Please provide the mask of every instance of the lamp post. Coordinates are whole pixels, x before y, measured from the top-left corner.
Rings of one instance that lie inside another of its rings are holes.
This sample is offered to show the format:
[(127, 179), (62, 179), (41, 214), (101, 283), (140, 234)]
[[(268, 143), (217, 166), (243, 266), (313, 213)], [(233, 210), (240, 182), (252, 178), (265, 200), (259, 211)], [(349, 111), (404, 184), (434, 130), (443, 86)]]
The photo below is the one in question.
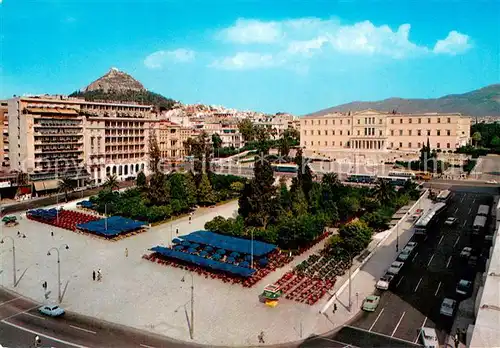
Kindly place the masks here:
[[(47, 256), (49, 256), (52, 254), (50, 253), (53, 249), (54, 250), (57, 252), (57, 257), (58, 275), (58, 298), (59, 304), (62, 300), (61, 295), (61, 285), (60, 266), (60, 253), (58, 248), (54, 247), (53, 247), (47, 252)], [(67, 251), (69, 248), (70, 247), (66, 244), (64, 244), (60, 247), (64, 247)]]
[(12, 241), (13, 259), (13, 286), (16, 287), (17, 283), (16, 265), (15, 246), (15, 242), (13, 238), (9, 236), (5, 236), (0, 240), (0, 244), (3, 244), (5, 239), (7, 238), (11, 240)]
[[(190, 298), (191, 306), (191, 316), (189, 329), (190, 331), (190, 338), (193, 339), (194, 337), (194, 281), (193, 274), (191, 273), (189, 273), (191, 277), (191, 300)], [(185, 277), (183, 276), (181, 280), (181, 282), (185, 282)]]
[(351, 296), (352, 292), (352, 276), (351, 271), (353, 264), (353, 255), (350, 253), (348, 253), (349, 257), (348, 255), (350, 261), (349, 262), (349, 273), (348, 271), (349, 277), (348, 289), (349, 295), (349, 312), (351, 311), (352, 307), (352, 300)]
[(253, 258), (254, 260), (253, 251), (254, 253), (253, 246), (253, 229), (251, 229), (251, 269), (253, 269)]
[(107, 203), (105, 203), (105, 229), (107, 232)]

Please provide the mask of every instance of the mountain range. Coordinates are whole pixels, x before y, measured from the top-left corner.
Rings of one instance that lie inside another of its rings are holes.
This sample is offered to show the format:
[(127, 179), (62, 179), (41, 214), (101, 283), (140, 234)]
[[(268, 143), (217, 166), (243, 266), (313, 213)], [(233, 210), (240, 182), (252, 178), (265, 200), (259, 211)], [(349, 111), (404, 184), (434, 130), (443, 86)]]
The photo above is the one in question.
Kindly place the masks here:
[(328, 108), (306, 115), (307, 116), (320, 116), (335, 112), (357, 111), (367, 109), (373, 109), (380, 111), (407, 113), (429, 112), (448, 113), (457, 112), (469, 116), (500, 116), (500, 84), (494, 84), (467, 93), (447, 95), (436, 99), (414, 99), (392, 98), (386, 99), (379, 101), (356, 101)]

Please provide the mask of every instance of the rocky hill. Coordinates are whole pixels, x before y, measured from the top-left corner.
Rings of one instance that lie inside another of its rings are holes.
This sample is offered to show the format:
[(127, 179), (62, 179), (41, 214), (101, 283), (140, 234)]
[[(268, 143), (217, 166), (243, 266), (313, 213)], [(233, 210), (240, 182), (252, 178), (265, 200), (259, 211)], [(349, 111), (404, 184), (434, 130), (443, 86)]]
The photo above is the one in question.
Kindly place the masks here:
[(79, 91), (74, 92), (69, 96), (83, 98), (89, 101), (98, 101), (131, 102), (149, 105), (153, 105), (160, 110), (168, 110), (173, 108), (176, 103), (176, 101), (153, 92), (148, 91), (141, 83), (128, 74), (112, 67), (107, 73), (90, 84), (86, 87)]
[(367, 109), (374, 109), (380, 111), (386, 111), (390, 112), (394, 110), (401, 113), (432, 112), (458, 112), (470, 116), (500, 116), (500, 84), (495, 84), (483, 88), (462, 94), (449, 95), (434, 99), (414, 99), (392, 98), (379, 101), (366, 102), (358, 101), (340, 105), (308, 114), (311, 115), (323, 115), (337, 111), (338, 112), (356, 111)]

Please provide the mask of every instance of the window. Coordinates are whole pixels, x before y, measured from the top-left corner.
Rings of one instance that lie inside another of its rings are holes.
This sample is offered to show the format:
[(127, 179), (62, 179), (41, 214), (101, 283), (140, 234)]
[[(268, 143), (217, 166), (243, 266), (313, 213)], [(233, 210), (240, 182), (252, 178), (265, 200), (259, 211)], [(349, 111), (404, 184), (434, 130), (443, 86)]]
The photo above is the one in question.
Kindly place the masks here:
[(437, 147), (439, 150), (440, 146), (440, 143), (437, 143)]
[(421, 144), (419, 141), (417, 144), (418, 149), (419, 148), (421, 148)]
[(317, 130), (317, 135), (321, 135), (321, 131), (319, 130)]
[(379, 136), (382, 136), (383, 133), (382, 130), (379, 130)]
[(394, 119), (391, 119), (391, 124), (394, 124)]
[(358, 126), (360, 123), (360, 119), (358, 119), (357, 122)]
[(382, 124), (383, 122), (383, 120), (381, 119), (379, 119), (379, 124)]
[(347, 120), (348, 125), (350, 125), (350, 119)]
[(422, 120), (420, 119), (422, 118), (418, 118), (418, 123), (420, 124)]
[(304, 125), (307, 125), (307, 120), (305, 120), (304, 123)]
[(399, 131), (399, 135), (402, 136), (403, 134), (403, 130), (400, 129)]
[(403, 124), (403, 119), (401, 118), (400, 120), (400, 124)]
[(332, 135), (335, 136), (335, 130), (332, 130)]
[(372, 124), (375, 124), (375, 117), (372, 117)]
[(304, 141), (304, 146), (307, 146), (307, 141)]
[(340, 143), (340, 147), (344, 146), (343, 145), (342, 140)]
[(446, 131), (448, 137), (449, 136), (451, 135), (451, 131), (449, 130)]
[(340, 120), (340, 124), (341, 126), (343, 121), (341, 120)]
[(357, 134), (359, 137), (360, 133), (360, 130), (357, 130)]
[(447, 148), (450, 148), (450, 143), (447, 143)]
[(451, 118), (447, 118), (447, 123), (451, 123)]
[(327, 141), (324, 141), (324, 145), (327, 146)]
[(417, 130), (417, 135), (420, 136), (421, 136), (421, 130)]
[(335, 124), (335, 120), (332, 120), (333, 124), (334, 126)]
[(408, 144), (408, 148), (412, 148), (412, 144), (410, 141)]
[(339, 133), (342, 137), (342, 130), (340, 130)]
[(412, 130), (409, 130), (408, 133), (409, 136), (412, 136)]
[(403, 143), (401, 141), (399, 144), (400, 149), (401, 148), (403, 147)]
[(440, 130), (435, 131), (437, 132), (437, 136), (440, 136), (441, 133)]
[(325, 120), (325, 125), (328, 125), (328, 120)]
[(430, 136), (431, 134), (431, 130), (427, 130), (427, 136)]
[(304, 130), (304, 135), (307, 135), (307, 130)]
[(335, 146), (335, 141), (332, 141), (332, 146)]
[(394, 130), (390, 130), (391, 137), (392, 136), (394, 136)]
[(437, 118), (437, 123), (441, 123), (441, 119), (439, 118)]
[(347, 133), (348, 137), (350, 135), (350, 131), (348, 129)]
[(431, 118), (426, 119), (428, 120), (428, 123), (431, 123)]
[(390, 144), (390, 148), (393, 148), (394, 145), (392, 141)]
[(324, 136), (325, 134), (327, 137), (328, 133), (328, 130), (325, 130), (324, 132)]
[(320, 146), (320, 141), (317, 141), (317, 145)]
[(364, 135), (367, 136), (367, 128), (364, 128)]

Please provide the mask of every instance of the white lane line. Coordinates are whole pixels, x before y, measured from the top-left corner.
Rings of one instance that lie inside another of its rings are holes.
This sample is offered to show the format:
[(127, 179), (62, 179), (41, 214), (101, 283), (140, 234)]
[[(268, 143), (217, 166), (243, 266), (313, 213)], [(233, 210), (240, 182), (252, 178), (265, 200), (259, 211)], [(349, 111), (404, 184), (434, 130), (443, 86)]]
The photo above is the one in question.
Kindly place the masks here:
[(445, 235), (441, 236), (440, 241), (439, 239), (438, 245), (440, 245), (444, 237), (444, 236)]
[(141, 347), (148, 348), (155, 348), (155, 347), (143, 344), (140, 344)]
[(414, 261), (418, 254), (418, 252), (416, 252), (416, 253), (412, 259), (412, 261)]
[(454, 246), (455, 248), (458, 243), (460, 239), (460, 236), (458, 236), (454, 244)]
[(43, 333), (31, 330), (23, 327), (16, 324), (11, 323), (5, 320), (1, 320), (2, 323), (26, 332), (46, 338), (59, 343), (78, 348), (88, 348), (88, 347), (69, 342), (52, 336), (47, 335)]
[(466, 197), (466, 195), (465, 193), (461, 200), (462, 203)]
[(47, 319), (41, 316), (29, 313), (24, 313), (24, 315), (26, 315), (37, 318), (41, 320), (44, 320)]
[(468, 215), (470, 215), (472, 210), (472, 206), (469, 210)]
[(401, 277), (396, 285), (397, 288), (399, 286), (401, 282), (404, 277), (405, 276), (401, 276)]
[(428, 268), (431, 263), (433, 259), (435, 254), (433, 254), (428, 262), (427, 266)]
[(476, 198), (474, 198), (472, 202), (474, 204), (476, 200)]
[(30, 311), (34, 309), (39, 307), (39, 305), (37, 305), (35, 306), (30, 308), (23, 311), (18, 312), (7, 317), (3, 318), (2, 317), (2, 321), (9, 319), (22, 314), (26, 314), (25, 313)]
[(422, 280), (422, 277), (421, 277), (415, 288), (414, 292), (417, 292), (419, 286)]
[(382, 308), (382, 309), (378, 315), (375, 320), (370, 327), (369, 329), (370, 333), (371, 331), (375, 325), (376, 323), (379, 319), (383, 312), (385, 308)]
[(458, 210), (458, 207), (457, 207), (454, 212), (454, 214), (456, 214)]
[(440, 289), (441, 283), (440, 281), (438, 285), (438, 286), (435, 292), (434, 296), (438, 296), (437, 295)]
[(463, 226), (464, 228), (466, 226), (467, 222), (468, 221), (464, 221)]
[[(415, 345), (417, 343), (420, 337), (420, 332), (418, 332), (415, 340), (414, 341)], [(421, 328), (425, 327), (426, 322), (428, 318), (426, 316), (424, 320), (424, 321), (421, 326)]]
[(1, 306), (8, 303), (15, 301), (19, 299), (21, 299), (21, 297), (19, 297), (3, 302), (1, 302), (0, 305)]
[(96, 332), (76, 326), (72, 325), (68, 325), (71, 327), (78, 330), (89, 333), (94, 334), (96, 334)]
[(397, 324), (392, 333), (391, 337), (393, 337), (397, 330), (406, 312), (403, 312), (403, 313)]
[(447, 262), (446, 269), (447, 267), (448, 269), (451, 262), (452, 256), (450, 256)]

